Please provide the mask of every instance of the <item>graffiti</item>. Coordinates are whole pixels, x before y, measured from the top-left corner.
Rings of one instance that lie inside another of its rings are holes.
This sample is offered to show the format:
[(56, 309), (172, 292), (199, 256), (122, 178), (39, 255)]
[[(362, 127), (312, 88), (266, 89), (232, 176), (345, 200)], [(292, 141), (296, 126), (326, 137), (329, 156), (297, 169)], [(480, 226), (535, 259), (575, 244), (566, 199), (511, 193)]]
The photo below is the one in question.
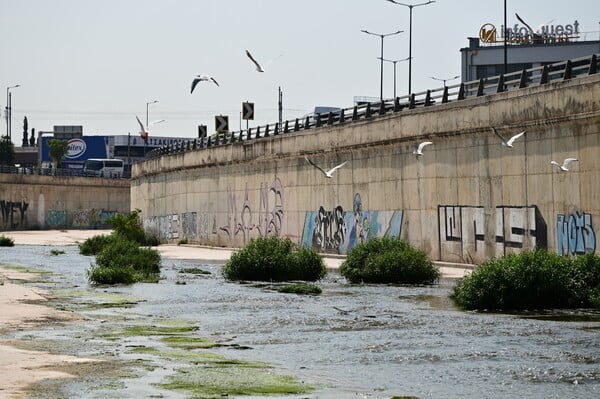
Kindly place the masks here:
[(47, 212), (46, 217), (46, 222), (48, 226), (54, 228), (67, 226), (67, 211), (61, 210), (52, 210)]
[(230, 240), (236, 233), (237, 217), (236, 198), (236, 194), (231, 187), (228, 187), (227, 192), (227, 197), (228, 201), (227, 206), (227, 223), (225, 226), (221, 226), (220, 229), (226, 232)]
[[(284, 207), (283, 186), (279, 178), (276, 178), (271, 187), (267, 189), (266, 185), (261, 184), (260, 191), (261, 196), (260, 198), (259, 219), (260, 223), (258, 227), (259, 233), (262, 236), (267, 236), (273, 234), (279, 237), (282, 231)], [(271, 209), (269, 205), (269, 196), (273, 195), (273, 208)]]
[(250, 237), (251, 231), (256, 231), (259, 236), (264, 236), (273, 235), (280, 236), (283, 224), (284, 202), (283, 186), (279, 178), (275, 178), (274, 182), (269, 187), (265, 183), (261, 183), (259, 191), (260, 197), (259, 201), (258, 224), (253, 223), (253, 211), (249, 197), (249, 191), (247, 183), (245, 189), (244, 200), (241, 207), (241, 211), (238, 213), (238, 203), (236, 194), (232, 187), (228, 188), (227, 223), (219, 229), (226, 232), (230, 241), (241, 232), (243, 235), (243, 242), (246, 243)]
[(2, 223), (4, 228), (12, 229), (21, 228), (25, 227), (26, 223), (26, 213), (30, 203), (24, 201), (16, 202), (10, 201), (0, 200), (0, 211), (2, 219)]
[(323, 206), (321, 206), (315, 216), (311, 247), (321, 252), (339, 252), (339, 248), (346, 236), (346, 226), (344, 218), (344, 209), (339, 205), (334, 208), (334, 211), (326, 211)]
[(90, 222), (91, 218), (90, 211), (86, 210), (77, 210), (79, 211), (74, 211), (72, 216), (73, 220), (72, 224), (73, 226), (78, 228), (89, 227), (91, 223)]
[(181, 218), (181, 224), (183, 236), (187, 238), (195, 238), (197, 235), (197, 212), (188, 212), (186, 213), (182, 213)]
[(353, 212), (346, 212), (340, 204), (331, 211), (327, 211), (322, 205), (318, 211), (306, 211), (301, 246), (309, 247), (321, 252), (347, 254), (355, 245), (365, 242), (374, 237), (400, 237), (403, 219), (403, 212), (399, 210), (393, 211), (364, 211), (360, 194), (354, 194)]
[(505, 255), (508, 247), (518, 250), (525, 248), (547, 248), (547, 226), (537, 206), (499, 206), (490, 210), (480, 206), (438, 205), (438, 217), (440, 252), (441, 259), (446, 259), (458, 256), (460, 260), (472, 261), (489, 257)]
[[(201, 239), (203, 238), (208, 239), (210, 232), (210, 217), (208, 213), (204, 212), (199, 214), (198, 221), (198, 232), (197, 237)], [(190, 236), (190, 238), (196, 238), (196, 236)]]
[(592, 223), (592, 215), (588, 213), (580, 213), (577, 211), (568, 215), (561, 214), (557, 215), (557, 251), (559, 255), (578, 255), (588, 253), (594, 253), (596, 249), (596, 235)]

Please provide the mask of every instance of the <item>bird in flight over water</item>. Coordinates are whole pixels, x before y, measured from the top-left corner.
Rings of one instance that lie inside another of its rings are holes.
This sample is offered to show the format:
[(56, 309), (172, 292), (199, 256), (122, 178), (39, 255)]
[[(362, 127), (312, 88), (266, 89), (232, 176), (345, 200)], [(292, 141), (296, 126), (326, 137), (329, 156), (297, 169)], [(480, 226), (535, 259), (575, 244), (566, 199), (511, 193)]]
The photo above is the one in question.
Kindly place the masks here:
[(217, 86), (219, 86), (218, 82), (212, 77), (207, 75), (197, 75), (194, 79), (191, 86), (191, 92), (192, 94), (197, 84), (202, 81), (211, 81)]
[(419, 144), (418, 147), (413, 150), (413, 154), (414, 154), (418, 157), (423, 155), (422, 151), (425, 146), (433, 144), (434, 143), (430, 141), (426, 141)]
[(563, 161), (562, 165), (557, 162), (553, 160), (550, 163), (560, 169), (560, 171), (569, 171), (568, 167), (569, 163), (574, 162), (578, 162), (578, 159), (574, 158), (567, 158)]
[(501, 143), (502, 145), (507, 147), (512, 148), (513, 146), (514, 141), (524, 135), (526, 131), (523, 131), (517, 134), (513, 135), (510, 139), (506, 140), (503, 136), (498, 133), (494, 127), (492, 127), (493, 133), (501, 139)]
[(308, 164), (310, 164), (319, 170), (328, 178), (333, 178), (332, 174), (338, 169), (345, 165), (348, 161), (346, 161), (336, 166), (328, 171), (326, 171), (319, 166), (317, 165), (307, 157), (304, 158), (310, 163)]

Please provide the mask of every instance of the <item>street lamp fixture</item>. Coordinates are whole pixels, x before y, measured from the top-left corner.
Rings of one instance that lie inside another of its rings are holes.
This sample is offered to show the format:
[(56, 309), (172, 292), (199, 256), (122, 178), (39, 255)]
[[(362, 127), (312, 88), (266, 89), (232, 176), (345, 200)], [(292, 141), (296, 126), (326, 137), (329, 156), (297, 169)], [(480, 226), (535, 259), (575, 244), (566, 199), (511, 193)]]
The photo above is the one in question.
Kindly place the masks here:
[(395, 1), (396, 0), (386, 0), (394, 4), (403, 6), (408, 7), (410, 11), (409, 24), (409, 67), (408, 90), (408, 94), (411, 94), (412, 65), (412, 18), (412, 11), (414, 7), (423, 6), (430, 4), (435, 2), (435, 0), (430, 0), (426, 2), (422, 3), (414, 4), (407, 4)]
[(5, 111), (7, 130), (7, 135), (10, 142), (11, 139), (11, 121), (12, 111), (11, 100), (10, 89), (20, 87), (20, 84), (16, 84), (18, 85), (8, 86), (6, 90), (7, 92), (6, 113)]
[(443, 83), (445, 89), (446, 86), (446, 82), (449, 81), (451, 81), (460, 78), (460, 76), (458, 75), (455, 76), (450, 78), (445, 79), (434, 77), (432, 75), (431, 79), (432, 79), (444, 82)]
[(394, 79), (394, 98), (396, 98), (396, 63), (404, 61), (409, 60), (409, 57), (406, 58), (398, 60), (396, 60), (383, 59), (383, 61), (393, 63), (394, 71), (394, 75), (393, 73)]
[(146, 127), (147, 129), (149, 124), (148, 115), (148, 109), (150, 104), (154, 104), (158, 102), (158, 100), (153, 100), (155, 101), (147, 102), (146, 103)]
[(361, 30), (361, 32), (371, 35), (380, 37), (381, 39), (381, 57), (380, 84), (380, 100), (383, 101), (383, 60), (384, 55), (383, 51), (384, 47), (383, 40), (385, 37), (394, 35), (404, 32), (401, 30), (399, 30), (395, 32), (385, 34), (381, 34), (370, 32), (366, 30)]

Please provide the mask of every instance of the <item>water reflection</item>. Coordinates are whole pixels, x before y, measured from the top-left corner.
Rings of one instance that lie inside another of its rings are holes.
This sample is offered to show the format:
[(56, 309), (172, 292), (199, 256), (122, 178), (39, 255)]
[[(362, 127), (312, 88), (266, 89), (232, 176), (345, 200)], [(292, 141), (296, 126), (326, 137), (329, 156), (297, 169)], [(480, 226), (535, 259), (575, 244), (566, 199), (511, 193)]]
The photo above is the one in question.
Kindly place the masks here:
[[(83, 311), (89, 322), (27, 334), (50, 339), (67, 336), (74, 340), (107, 323), (114, 327), (142, 320), (147, 323), (166, 318), (189, 321), (198, 327), (198, 337), (214, 337), (251, 350), (232, 352), (232, 346), (218, 347), (210, 350), (232, 357), (272, 363), (279, 369), (319, 388), (312, 394), (298, 397), (325, 398), (354, 398), (366, 394), (370, 398), (388, 398), (394, 395), (427, 398), (455, 397), (472, 398), (536, 397), (541, 398), (600, 398), (600, 314), (591, 311), (525, 312), (519, 314), (462, 312), (456, 309), (448, 298), (453, 282), (445, 280), (435, 287), (348, 285), (342, 277), (334, 274), (319, 282), (324, 294), (317, 296), (302, 296), (279, 293), (265, 287), (225, 282), (220, 274), (221, 266), (196, 262), (164, 259), (161, 283), (99, 288), (89, 287), (84, 275), (94, 258), (78, 255), (76, 247), (55, 247), (67, 253), (59, 256), (48, 256), (51, 247), (19, 246), (0, 251), (0, 263), (23, 265), (52, 271), (51, 282), (41, 284), (54, 289), (76, 288), (137, 299), (133, 307), (96, 308)], [(138, 397), (142, 383), (130, 383), (118, 392), (118, 397)], [(211, 274), (179, 273), (185, 268), (201, 268)], [(89, 351), (101, 351), (103, 340), (96, 338), (96, 345), (88, 345)], [(149, 373), (138, 381), (153, 378)], [(114, 356), (125, 356), (116, 349)]]

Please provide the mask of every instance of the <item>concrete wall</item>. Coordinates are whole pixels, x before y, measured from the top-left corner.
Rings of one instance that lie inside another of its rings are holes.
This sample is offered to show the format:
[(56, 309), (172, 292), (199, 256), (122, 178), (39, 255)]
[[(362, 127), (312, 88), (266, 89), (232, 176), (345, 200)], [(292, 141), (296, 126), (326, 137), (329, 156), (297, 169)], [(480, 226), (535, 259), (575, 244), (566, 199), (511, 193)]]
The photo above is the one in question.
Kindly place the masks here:
[(117, 213), (126, 213), (130, 211), (130, 198), (129, 181), (122, 179), (112, 179), (48, 176), (13, 174), (0, 174), (0, 231), (34, 229), (71, 228), (97, 228), (106, 226), (105, 220)]
[[(253, 237), (276, 234), (325, 252), (345, 253), (357, 243), (374, 236), (396, 235), (425, 250), (436, 260), (479, 263), (491, 257), (539, 246), (564, 255), (596, 251), (596, 221), (600, 219), (600, 74), (572, 80), (375, 117), (366, 120), (166, 156), (134, 165), (131, 192), (132, 208), (141, 208), (145, 229), (173, 242), (183, 238), (198, 243), (222, 246), (241, 247)], [(503, 147), (491, 129), (492, 125), (503, 135), (510, 136), (523, 130), (527, 132), (512, 148)], [(330, 180), (305, 161), (306, 156), (326, 168), (348, 161)], [(560, 172), (549, 164), (551, 160), (561, 161), (567, 157), (579, 158), (569, 172)], [(413, 148), (423, 140), (434, 141), (419, 159), (411, 153)]]

